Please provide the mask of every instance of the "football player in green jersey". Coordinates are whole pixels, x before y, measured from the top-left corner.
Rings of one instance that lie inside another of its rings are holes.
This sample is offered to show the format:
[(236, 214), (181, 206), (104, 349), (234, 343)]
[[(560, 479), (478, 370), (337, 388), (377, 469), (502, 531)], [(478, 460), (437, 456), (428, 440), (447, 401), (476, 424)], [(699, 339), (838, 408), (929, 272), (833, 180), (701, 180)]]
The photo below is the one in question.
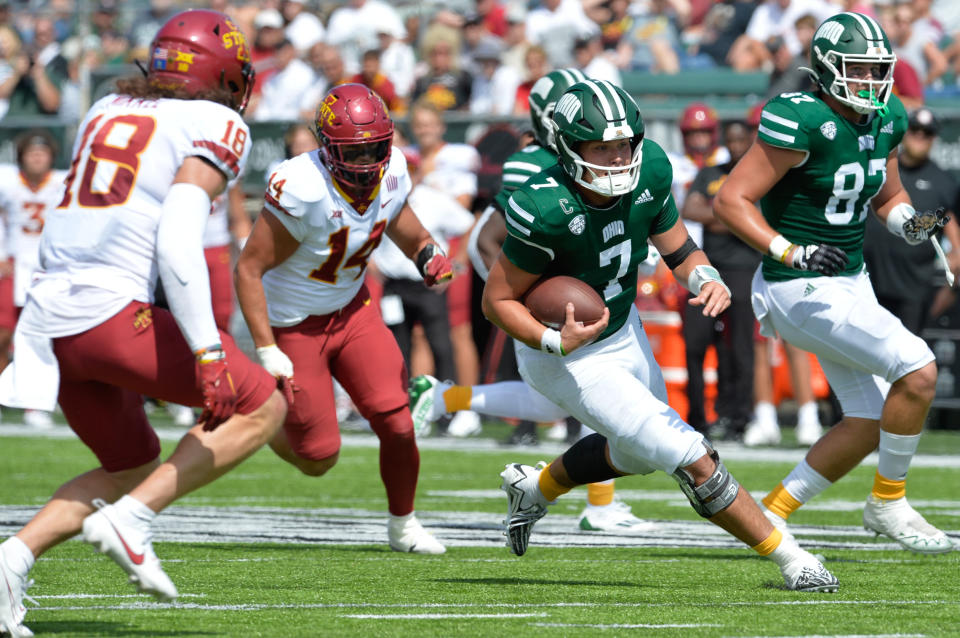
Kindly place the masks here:
[[(520, 556), (526, 551), (532, 526), (555, 499), (575, 486), (630, 474), (646, 474), (658, 469), (674, 476), (696, 511), (780, 565), (788, 589), (807, 591), (837, 591), (837, 579), (814, 557), (773, 527), (747, 492), (742, 489), (704, 438), (668, 406), (664, 381), (634, 307), (638, 264), (646, 257), (648, 237), (677, 276), (695, 295), (689, 302), (714, 317), (729, 306), (729, 291), (705, 256), (689, 238), (671, 195), (672, 168), (662, 148), (646, 138), (638, 106), (626, 92), (605, 81), (590, 80), (573, 85), (558, 101), (552, 118), (560, 163), (541, 172), (515, 191), (507, 206), (508, 235), (498, 261), (492, 266), (482, 298), (485, 315), (521, 344), (516, 350), (521, 375), (533, 388), (595, 430), (544, 468), (510, 463), (501, 474), (508, 501), (506, 533), (511, 551)], [(607, 303), (601, 320), (589, 326), (576, 323), (572, 304), (566, 305), (566, 321), (557, 331), (536, 321), (520, 300), (540, 277), (570, 275), (590, 284)]]
[(766, 255), (753, 280), (753, 305), (764, 333), (775, 331), (792, 344), (816, 355), (843, 408), (844, 418), (814, 444), (804, 460), (763, 500), (767, 517), (784, 531), (786, 517), (855, 467), (868, 454), (879, 447), (878, 469), (862, 515), (866, 530), (884, 534), (917, 553), (949, 552), (953, 543), (911, 507), (905, 497), (905, 480), (935, 388), (937, 372), (932, 351), (893, 315), (878, 304), (863, 265), (862, 249), (865, 220), (871, 206), (890, 231), (913, 245), (925, 241), (947, 221), (941, 211), (916, 214), (899, 178), (897, 150), (908, 120), (900, 100), (891, 94), (893, 66), (896, 60), (886, 36), (874, 19), (858, 13), (840, 13), (823, 21), (812, 40), (810, 73), (816, 84), (816, 91), (781, 94), (763, 108), (757, 141), (736, 166), (714, 200), (714, 213), (738, 235)]
[[(558, 100), (570, 86), (587, 78), (577, 69), (558, 69), (549, 73), (535, 83), (529, 97), (531, 121), (536, 142), (509, 156), (503, 166), (502, 187), (495, 200), (483, 213), (470, 236), (468, 250), (475, 270), (485, 281), (489, 266), (496, 260), (507, 234), (505, 214), (509, 199), (515, 189), (543, 170), (557, 164), (557, 151), (551, 117)], [(521, 381), (506, 381), (476, 386), (460, 386), (425, 375), (412, 379), (410, 386), (411, 405), (415, 428), (419, 432), (428, 431), (431, 423), (445, 414), (465, 410), (506, 418), (516, 418), (536, 422), (553, 422), (567, 417), (568, 413)], [(621, 534), (649, 532), (651, 524), (636, 517), (627, 504), (615, 498), (615, 486), (612, 480), (587, 484), (587, 505), (579, 517), (578, 528), (587, 531), (614, 531)]]

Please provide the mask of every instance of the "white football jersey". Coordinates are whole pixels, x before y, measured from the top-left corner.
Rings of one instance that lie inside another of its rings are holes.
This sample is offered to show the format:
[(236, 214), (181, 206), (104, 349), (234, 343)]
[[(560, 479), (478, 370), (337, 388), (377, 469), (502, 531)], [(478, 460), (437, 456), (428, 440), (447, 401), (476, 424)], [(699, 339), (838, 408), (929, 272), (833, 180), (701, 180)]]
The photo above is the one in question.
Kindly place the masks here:
[(13, 165), (0, 165), (0, 207), (5, 212), (4, 226), (6, 255), (14, 259), (14, 302), (16, 306), (24, 306), (27, 291), (33, 272), (39, 267), (39, 250), (41, 234), (46, 216), (59, 205), (63, 197), (64, 181), (67, 172), (63, 170), (51, 170), (44, 181), (34, 190), (23, 177), (18, 166)]
[(295, 325), (311, 315), (325, 315), (344, 307), (356, 296), (363, 283), (368, 260), (381, 241), (387, 225), (400, 211), (411, 189), (411, 181), (403, 154), (395, 150), (372, 202), (363, 214), (357, 212), (334, 184), (333, 179), (314, 150), (283, 162), (270, 177), (265, 196), (265, 208), (275, 215), (300, 245), (288, 259), (266, 273), (263, 278), (271, 325), (281, 327)]
[(60, 206), (48, 215), (40, 246), (41, 271), (28, 293), (34, 301), (25, 332), (55, 337), (79, 333), (101, 323), (132, 301), (152, 302), (157, 277), (156, 238), (163, 202), (179, 168), (188, 156), (199, 156), (213, 163), (229, 181), (241, 173), (250, 151), (249, 129), (237, 112), (225, 106), (204, 100), (142, 100), (114, 94), (102, 98), (90, 109), (79, 128), (74, 146), (72, 170), (66, 179), (66, 192)]

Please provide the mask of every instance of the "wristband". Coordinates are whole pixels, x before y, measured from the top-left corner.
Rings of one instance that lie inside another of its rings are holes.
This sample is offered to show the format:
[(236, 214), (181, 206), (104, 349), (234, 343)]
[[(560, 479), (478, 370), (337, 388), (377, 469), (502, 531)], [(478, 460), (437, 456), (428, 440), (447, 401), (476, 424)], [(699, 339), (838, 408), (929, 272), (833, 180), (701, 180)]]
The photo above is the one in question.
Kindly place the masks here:
[(196, 358), (199, 363), (204, 364), (223, 359), (225, 359), (226, 356), (221, 344), (216, 344), (199, 350), (194, 353)]
[(541, 350), (548, 353), (561, 357), (566, 355), (565, 354), (562, 344), (562, 337), (560, 332), (554, 329), (547, 328), (541, 336)]
[(768, 250), (769, 254), (775, 259), (781, 263), (784, 263), (788, 253), (794, 246), (791, 242), (787, 240), (780, 234), (777, 234), (770, 242)]
[(720, 284), (726, 291), (729, 297), (731, 294), (730, 290), (723, 281), (718, 271), (712, 266), (700, 265), (695, 267), (688, 280), (688, 289), (696, 295), (699, 295), (703, 285), (709, 282), (715, 282)]
[(886, 227), (891, 233), (900, 237), (905, 237), (904, 229), (904, 225), (907, 221), (915, 216), (916, 212), (913, 206), (909, 204), (901, 202), (893, 207), (888, 214), (886, 221)]

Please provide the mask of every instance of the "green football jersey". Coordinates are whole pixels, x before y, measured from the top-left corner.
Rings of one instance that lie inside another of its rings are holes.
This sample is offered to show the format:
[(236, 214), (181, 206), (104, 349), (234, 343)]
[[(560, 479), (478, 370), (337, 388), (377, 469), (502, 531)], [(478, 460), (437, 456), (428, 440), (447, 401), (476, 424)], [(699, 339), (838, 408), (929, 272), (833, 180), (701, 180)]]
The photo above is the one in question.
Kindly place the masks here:
[(494, 199), (495, 207), (502, 211), (506, 210), (508, 200), (515, 190), (526, 182), (530, 177), (539, 173), (543, 170), (557, 164), (558, 160), (557, 156), (550, 151), (537, 145), (529, 145), (508, 157), (503, 166), (501, 190)]
[(678, 220), (678, 212), (671, 193), (672, 167), (663, 150), (653, 141), (646, 139), (643, 143), (643, 157), (638, 185), (631, 194), (620, 196), (605, 210), (590, 206), (580, 196), (573, 181), (559, 165), (548, 168), (519, 187), (506, 204), (507, 235), (502, 253), (516, 266), (525, 271), (546, 277), (558, 275), (572, 276), (591, 285), (605, 301), (610, 311), (610, 324), (598, 339), (609, 336), (624, 324), (637, 294), (638, 265), (648, 256), (648, 236), (668, 231)]
[[(841, 275), (854, 275), (863, 268), (863, 242), (865, 221), (870, 210), (870, 202), (885, 182), (887, 158), (900, 142), (907, 127), (907, 115), (901, 101), (895, 96), (890, 97), (887, 114), (871, 116), (864, 124), (854, 124), (834, 111), (817, 95), (805, 92), (783, 93), (770, 100), (763, 108), (758, 134), (760, 140), (773, 146), (807, 152), (807, 158), (801, 165), (790, 170), (760, 201), (761, 208), (768, 223), (792, 243), (802, 245), (826, 243), (844, 249), (850, 262)], [(817, 277), (819, 273), (792, 269), (768, 255), (763, 258), (763, 276), (769, 281), (780, 281), (801, 277)]]

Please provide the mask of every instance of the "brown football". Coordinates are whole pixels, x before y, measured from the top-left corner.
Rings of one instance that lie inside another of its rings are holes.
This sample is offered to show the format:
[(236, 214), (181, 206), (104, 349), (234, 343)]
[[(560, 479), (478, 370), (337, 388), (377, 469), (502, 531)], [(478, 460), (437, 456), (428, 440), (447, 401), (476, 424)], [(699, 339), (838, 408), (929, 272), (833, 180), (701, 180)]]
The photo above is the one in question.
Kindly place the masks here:
[(565, 307), (567, 302), (574, 303), (574, 318), (585, 325), (592, 324), (601, 318), (605, 305), (603, 298), (588, 284), (570, 276), (554, 276), (539, 280), (528, 290), (524, 298), (524, 304), (533, 316), (544, 325), (557, 329), (565, 322)]

